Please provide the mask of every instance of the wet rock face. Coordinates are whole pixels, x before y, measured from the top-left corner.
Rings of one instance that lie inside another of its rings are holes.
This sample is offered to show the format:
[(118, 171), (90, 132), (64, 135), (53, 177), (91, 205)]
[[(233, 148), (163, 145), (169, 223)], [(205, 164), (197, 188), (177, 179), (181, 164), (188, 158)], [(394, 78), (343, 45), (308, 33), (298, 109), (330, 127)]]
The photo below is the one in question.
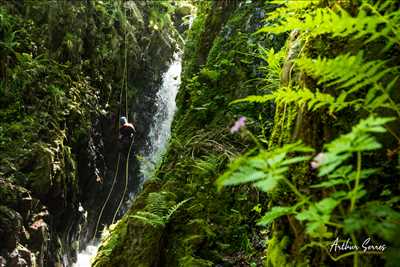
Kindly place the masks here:
[[(127, 191), (122, 208), (115, 218), (119, 219), (127, 208), (129, 196), (133, 195), (138, 191), (143, 180), (140, 173), (140, 163), (136, 156), (142, 151), (146, 151), (150, 143), (147, 139), (156, 109), (156, 95), (162, 80), (162, 74), (166, 69), (174, 51), (174, 47), (163, 47), (163, 52), (158, 57), (158, 62), (147, 62), (143, 68), (134, 75), (130, 77), (132, 84), (138, 83), (135, 93), (135, 98), (130, 101), (128, 119), (135, 125), (136, 131), (128, 166), (126, 164), (127, 154), (121, 153), (119, 165), (117, 160), (119, 151), (118, 134), (119, 120), (117, 113), (110, 112), (96, 118), (93, 122), (88, 139), (80, 146), (78, 154), (78, 168), (80, 196), (84, 209), (88, 211), (86, 225), (80, 239), (81, 247), (94, 237), (97, 220), (101, 231), (102, 226), (110, 224), (118, 207), (125, 189), (126, 167), (128, 167), (128, 180)], [(112, 187), (113, 187), (109, 200), (105, 206), (103, 212), (100, 217), (101, 210)]]
[(49, 223), (49, 213), (46, 207), (39, 204), (39, 200), (31, 197), (23, 188), (15, 186), (0, 178), (0, 185), (3, 191), (0, 197), (3, 203), (9, 206), (0, 205), (0, 241), (0, 266), (31, 266), (35, 264), (39, 266), (46, 266), (48, 260), (49, 252), (50, 235), (48, 221)]
[(11, 251), (15, 249), (19, 241), (22, 228), (22, 219), (21, 215), (17, 212), (4, 206), (0, 206), (0, 240), (2, 240), (0, 245), (0, 249), (3, 249), (7, 251)]
[[(39, 54), (48, 55), (50, 64), (72, 62), (73, 67), (66, 70), (44, 64), (38, 77), (34, 76), (21, 95), (21, 106), (17, 117), (29, 117), (36, 123), (32, 128), (22, 129), (29, 134), (29, 141), (23, 140), (26, 155), (8, 160), (6, 165), (1, 157), (0, 176), (5, 175), (6, 179), (0, 179), (0, 265), (23, 266), (30, 263), (24, 247), (34, 256), (31, 262), (39, 266), (49, 266), (62, 265), (62, 257), (73, 260), (76, 249), (92, 238), (99, 212), (111, 187), (116, 169), (118, 124), (118, 118), (126, 103), (120, 103), (119, 93), (124, 87), (123, 81), (124, 56), (126, 51), (129, 119), (134, 118), (138, 130), (129, 168), (128, 193), (139, 189), (140, 180), (137, 175), (139, 170), (135, 154), (145, 146), (150, 123), (155, 110), (155, 95), (163, 73), (176, 47), (171, 24), (154, 30), (150, 26), (150, 11), (156, 8), (151, 1), (129, 1), (123, 6), (104, 4), (112, 1), (72, 1), (43, 4), (32, 2), (17, 3), (13, 1), (2, 1), (2, 5), (15, 19), (15, 28), (20, 29), (29, 24), (29, 30), (15, 37), (30, 41), (22, 42), (17, 52), (35, 58)], [(115, 192), (99, 225), (109, 224), (117, 207), (124, 189), (125, 159), (121, 159)], [(114, 11), (120, 15), (127, 13), (130, 28), (126, 29), (121, 17), (110, 15)], [(123, 35), (128, 31), (127, 48), (123, 44)], [(53, 84), (61, 85), (54, 91), (46, 87)], [(14, 61), (5, 72), (17, 69)], [(27, 114), (45, 106), (39, 113)], [(71, 42), (70, 46), (63, 43), (66, 38)], [(23, 183), (15, 179), (19, 175)], [(40, 128), (36, 133), (33, 127)], [(16, 187), (15, 183), (25, 187)], [(21, 137), (14, 134), (15, 139)], [(8, 166), (8, 161), (14, 161)], [(81, 235), (81, 229), (86, 229)]]
[(19, 245), (14, 251), (9, 254), (8, 265), (8, 266), (13, 267), (28, 267), (32, 266), (35, 261), (35, 256), (26, 248), (20, 245)]

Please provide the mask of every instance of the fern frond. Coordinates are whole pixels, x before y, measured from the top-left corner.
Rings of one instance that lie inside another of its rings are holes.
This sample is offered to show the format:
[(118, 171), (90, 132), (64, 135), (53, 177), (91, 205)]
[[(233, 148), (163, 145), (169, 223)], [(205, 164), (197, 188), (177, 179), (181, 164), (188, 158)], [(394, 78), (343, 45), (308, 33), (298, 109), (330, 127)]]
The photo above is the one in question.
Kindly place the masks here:
[(281, 77), (282, 67), (283, 61), (286, 53), (284, 49), (282, 49), (278, 52), (274, 52), (274, 48), (267, 50), (264, 48), (260, 46), (259, 49), (259, 57), (263, 60), (268, 63), (268, 66), (264, 66), (259, 68), (263, 73), (265, 73), (264, 81), (268, 82), (269, 85), (264, 88), (271, 89), (275, 89), (279, 87)]
[(187, 202), (193, 198), (189, 198), (187, 199), (182, 201), (178, 203), (170, 208), (169, 208), (168, 212), (165, 216), (165, 218), (164, 216), (166, 222), (170, 222), (169, 221), (175, 212), (183, 205)]
[(349, 94), (355, 92), (364, 87), (379, 82), (387, 73), (392, 72), (396, 68), (383, 68), (386, 62), (382, 60), (364, 61), (362, 50), (357, 55), (343, 54), (331, 59), (318, 57), (317, 59), (305, 58), (300, 58), (296, 60), (296, 62), (301, 70), (305, 71), (309, 75), (315, 78), (318, 78), (318, 84), (324, 83), (328, 82), (327, 86), (331, 86), (335, 85), (339, 88), (347, 88), (351, 87), (351, 89), (346, 92)]
[(245, 155), (238, 158), (232, 163), (229, 166), (228, 171), (218, 178), (216, 184), (220, 190), (223, 186), (239, 185), (237, 184), (251, 183), (255, 186), (266, 192), (272, 191), (279, 183), (283, 178), (284, 180), (289, 165), (298, 162), (307, 160), (311, 157), (305, 156), (299, 156), (286, 159), (287, 154), (290, 152), (313, 152), (313, 149), (306, 146), (299, 142), (287, 144), (272, 151), (261, 150), (259, 153), (253, 156), (249, 156)]
[(292, 0), (274, 0), (267, 2), (270, 4), (275, 4), (280, 5), (283, 7), (278, 7), (275, 11), (270, 13), (268, 16), (268, 20), (273, 20), (278, 19), (283, 17), (289, 13), (302, 12), (306, 11), (308, 8), (320, 2), (320, 0), (310, 0), (306, 1)]
[(351, 101), (346, 101), (347, 92), (343, 92), (336, 98), (331, 95), (326, 93), (322, 93), (317, 89), (315, 93), (307, 88), (301, 88), (281, 87), (276, 91), (271, 94), (257, 96), (257, 95), (248, 96), (248, 97), (236, 100), (230, 103), (233, 104), (244, 102), (255, 103), (264, 103), (273, 100), (278, 104), (290, 104), (294, 103), (299, 107), (305, 107), (311, 111), (315, 111), (320, 108), (324, 107), (328, 108), (330, 113), (337, 112), (349, 106), (359, 104), (364, 100), (358, 99)]
[(160, 216), (153, 213), (149, 212), (138, 211), (135, 215), (132, 215), (129, 217), (138, 219), (147, 224), (154, 226), (152, 227), (163, 226), (165, 225), (165, 221), (163, 217)]
[(288, 9), (294, 10), (303, 9), (313, 4), (318, 4), (320, 0), (310, 0), (306, 1), (290, 0), (273, 0), (267, 2), (271, 4), (286, 5)]
[(166, 194), (165, 192), (153, 192), (148, 195), (146, 209), (150, 212), (157, 215), (162, 217), (168, 210), (168, 203), (167, 199)]
[(259, 32), (281, 33), (291, 31), (296, 29), (309, 32), (309, 36), (316, 36), (324, 34), (330, 34), (334, 37), (348, 37), (353, 39), (364, 38), (368, 38), (367, 42), (380, 38), (385, 38), (388, 42), (388, 47), (400, 42), (400, 33), (399, 29), (400, 21), (400, 11), (396, 10), (391, 12), (387, 12), (383, 14), (379, 12), (380, 8), (364, 3), (360, 8), (360, 10), (356, 17), (353, 17), (341, 7), (337, 5), (335, 9), (339, 10), (336, 12), (328, 8), (318, 8), (311, 12), (296, 15), (288, 9), (286, 14), (280, 14), (282, 20), (280, 24), (275, 24), (266, 26), (259, 30)]
[(358, 152), (374, 150), (381, 148), (381, 145), (372, 134), (386, 132), (384, 125), (389, 122), (394, 120), (394, 118), (384, 118), (371, 116), (366, 119), (361, 120), (357, 125), (353, 127), (351, 132), (340, 136), (328, 144), (324, 146), (326, 150), (324, 154), (325, 159), (319, 169), (319, 176), (324, 176), (331, 173), (333, 171), (344, 162), (352, 156), (354, 152)]
[(267, 94), (265, 95), (253, 95), (240, 99), (235, 100), (230, 103), (230, 104), (234, 104), (243, 102), (254, 103), (264, 103), (275, 99), (275, 98), (274, 94)]
[(163, 192), (154, 192), (149, 194), (147, 198), (147, 202), (146, 209), (147, 211), (139, 211), (135, 214), (129, 217), (131, 218), (135, 218), (140, 220), (145, 223), (153, 226), (154, 227), (160, 227), (158, 226), (164, 227), (169, 221), (175, 212), (183, 205), (192, 198), (187, 199), (176, 204), (170, 207), (166, 197), (170, 193), (162, 191)]

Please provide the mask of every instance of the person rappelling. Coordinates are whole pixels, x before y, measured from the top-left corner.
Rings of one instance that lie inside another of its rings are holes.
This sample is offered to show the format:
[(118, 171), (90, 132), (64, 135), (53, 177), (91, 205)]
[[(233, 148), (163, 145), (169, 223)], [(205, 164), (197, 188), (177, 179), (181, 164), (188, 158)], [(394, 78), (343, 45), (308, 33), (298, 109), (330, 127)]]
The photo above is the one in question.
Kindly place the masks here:
[(134, 139), (135, 128), (133, 124), (128, 122), (126, 117), (122, 116), (120, 119), (120, 124), (118, 140), (118, 148), (119, 150), (115, 173), (114, 176), (112, 185), (107, 197), (100, 211), (92, 239), (96, 239), (97, 230), (104, 210), (108, 202), (113, 191), (113, 189), (116, 183), (119, 172), (121, 159), (126, 160), (125, 177), (125, 188), (121, 199), (112, 219), (112, 224), (113, 224), (124, 200), (128, 186), (129, 172), (128, 173), (129, 167), (128, 169), (129, 163), (129, 158)]
[(120, 116), (120, 121), (119, 136), (118, 138), (120, 146), (120, 151), (123, 152), (128, 152), (132, 142), (133, 142), (134, 134), (136, 130), (133, 124), (128, 122), (126, 117), (122, 116), (121, 118)]

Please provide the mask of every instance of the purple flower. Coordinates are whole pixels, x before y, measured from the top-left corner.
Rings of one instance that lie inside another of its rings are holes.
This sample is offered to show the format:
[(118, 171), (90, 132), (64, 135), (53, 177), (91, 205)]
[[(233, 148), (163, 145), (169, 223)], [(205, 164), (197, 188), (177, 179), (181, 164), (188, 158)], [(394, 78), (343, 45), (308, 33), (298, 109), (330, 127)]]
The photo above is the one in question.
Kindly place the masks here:
[(311, 167), (312, 169), (316, 169), (320, 167), (326, 159), (327, 158), (325, 153), (320, 152), (320, 153), (316, 155), (316, 158), (315, 156), (311, 163)]
[(246, 118), (242, 116), (235, 122), (235, 123), (230, 130), (230, 131), (232, 134), (238, 132), (241, 128), (245, 126)]

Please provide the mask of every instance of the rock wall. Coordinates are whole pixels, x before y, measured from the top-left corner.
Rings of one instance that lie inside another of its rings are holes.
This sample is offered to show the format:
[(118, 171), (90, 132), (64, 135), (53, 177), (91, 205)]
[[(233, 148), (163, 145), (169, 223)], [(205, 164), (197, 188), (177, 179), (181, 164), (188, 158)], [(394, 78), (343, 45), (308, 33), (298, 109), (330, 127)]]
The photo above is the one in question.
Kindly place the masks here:
[[(94, 223), (97, 219), (101, 205), (109, 191), (115, 169), (117, 151), (118, 117), (124, 115), (134, 118), (137, 130), (135, 151), (139, 151), (146, 143), (145, 139), (154, 109), (154, 96), (162, 74), (177, 47), (178, 34), (173, 25), (170, 14), (174, 14), (175, 5), (164, 5), (157, 2), (113, 1), (30, 1), (26, 2), (0, 1), (1, 22), (0, 33), (1, 42), (0, 53), (0, 111), (1, 115), (0, 140), (0, 214), (0, 266), (62, 266), (74, 259), (77, 249), (94, 236)], [(110, 223), (115, 207), (111, 205), (100, 221), (101, 225)], [(136, 161), (130, 168), (130, 176), (136, 176), (138, 165)], [(134, 191), (139, 187), (132, 183), (129, 190)], [(129, 114), (125, 114), (126, 106)]]

